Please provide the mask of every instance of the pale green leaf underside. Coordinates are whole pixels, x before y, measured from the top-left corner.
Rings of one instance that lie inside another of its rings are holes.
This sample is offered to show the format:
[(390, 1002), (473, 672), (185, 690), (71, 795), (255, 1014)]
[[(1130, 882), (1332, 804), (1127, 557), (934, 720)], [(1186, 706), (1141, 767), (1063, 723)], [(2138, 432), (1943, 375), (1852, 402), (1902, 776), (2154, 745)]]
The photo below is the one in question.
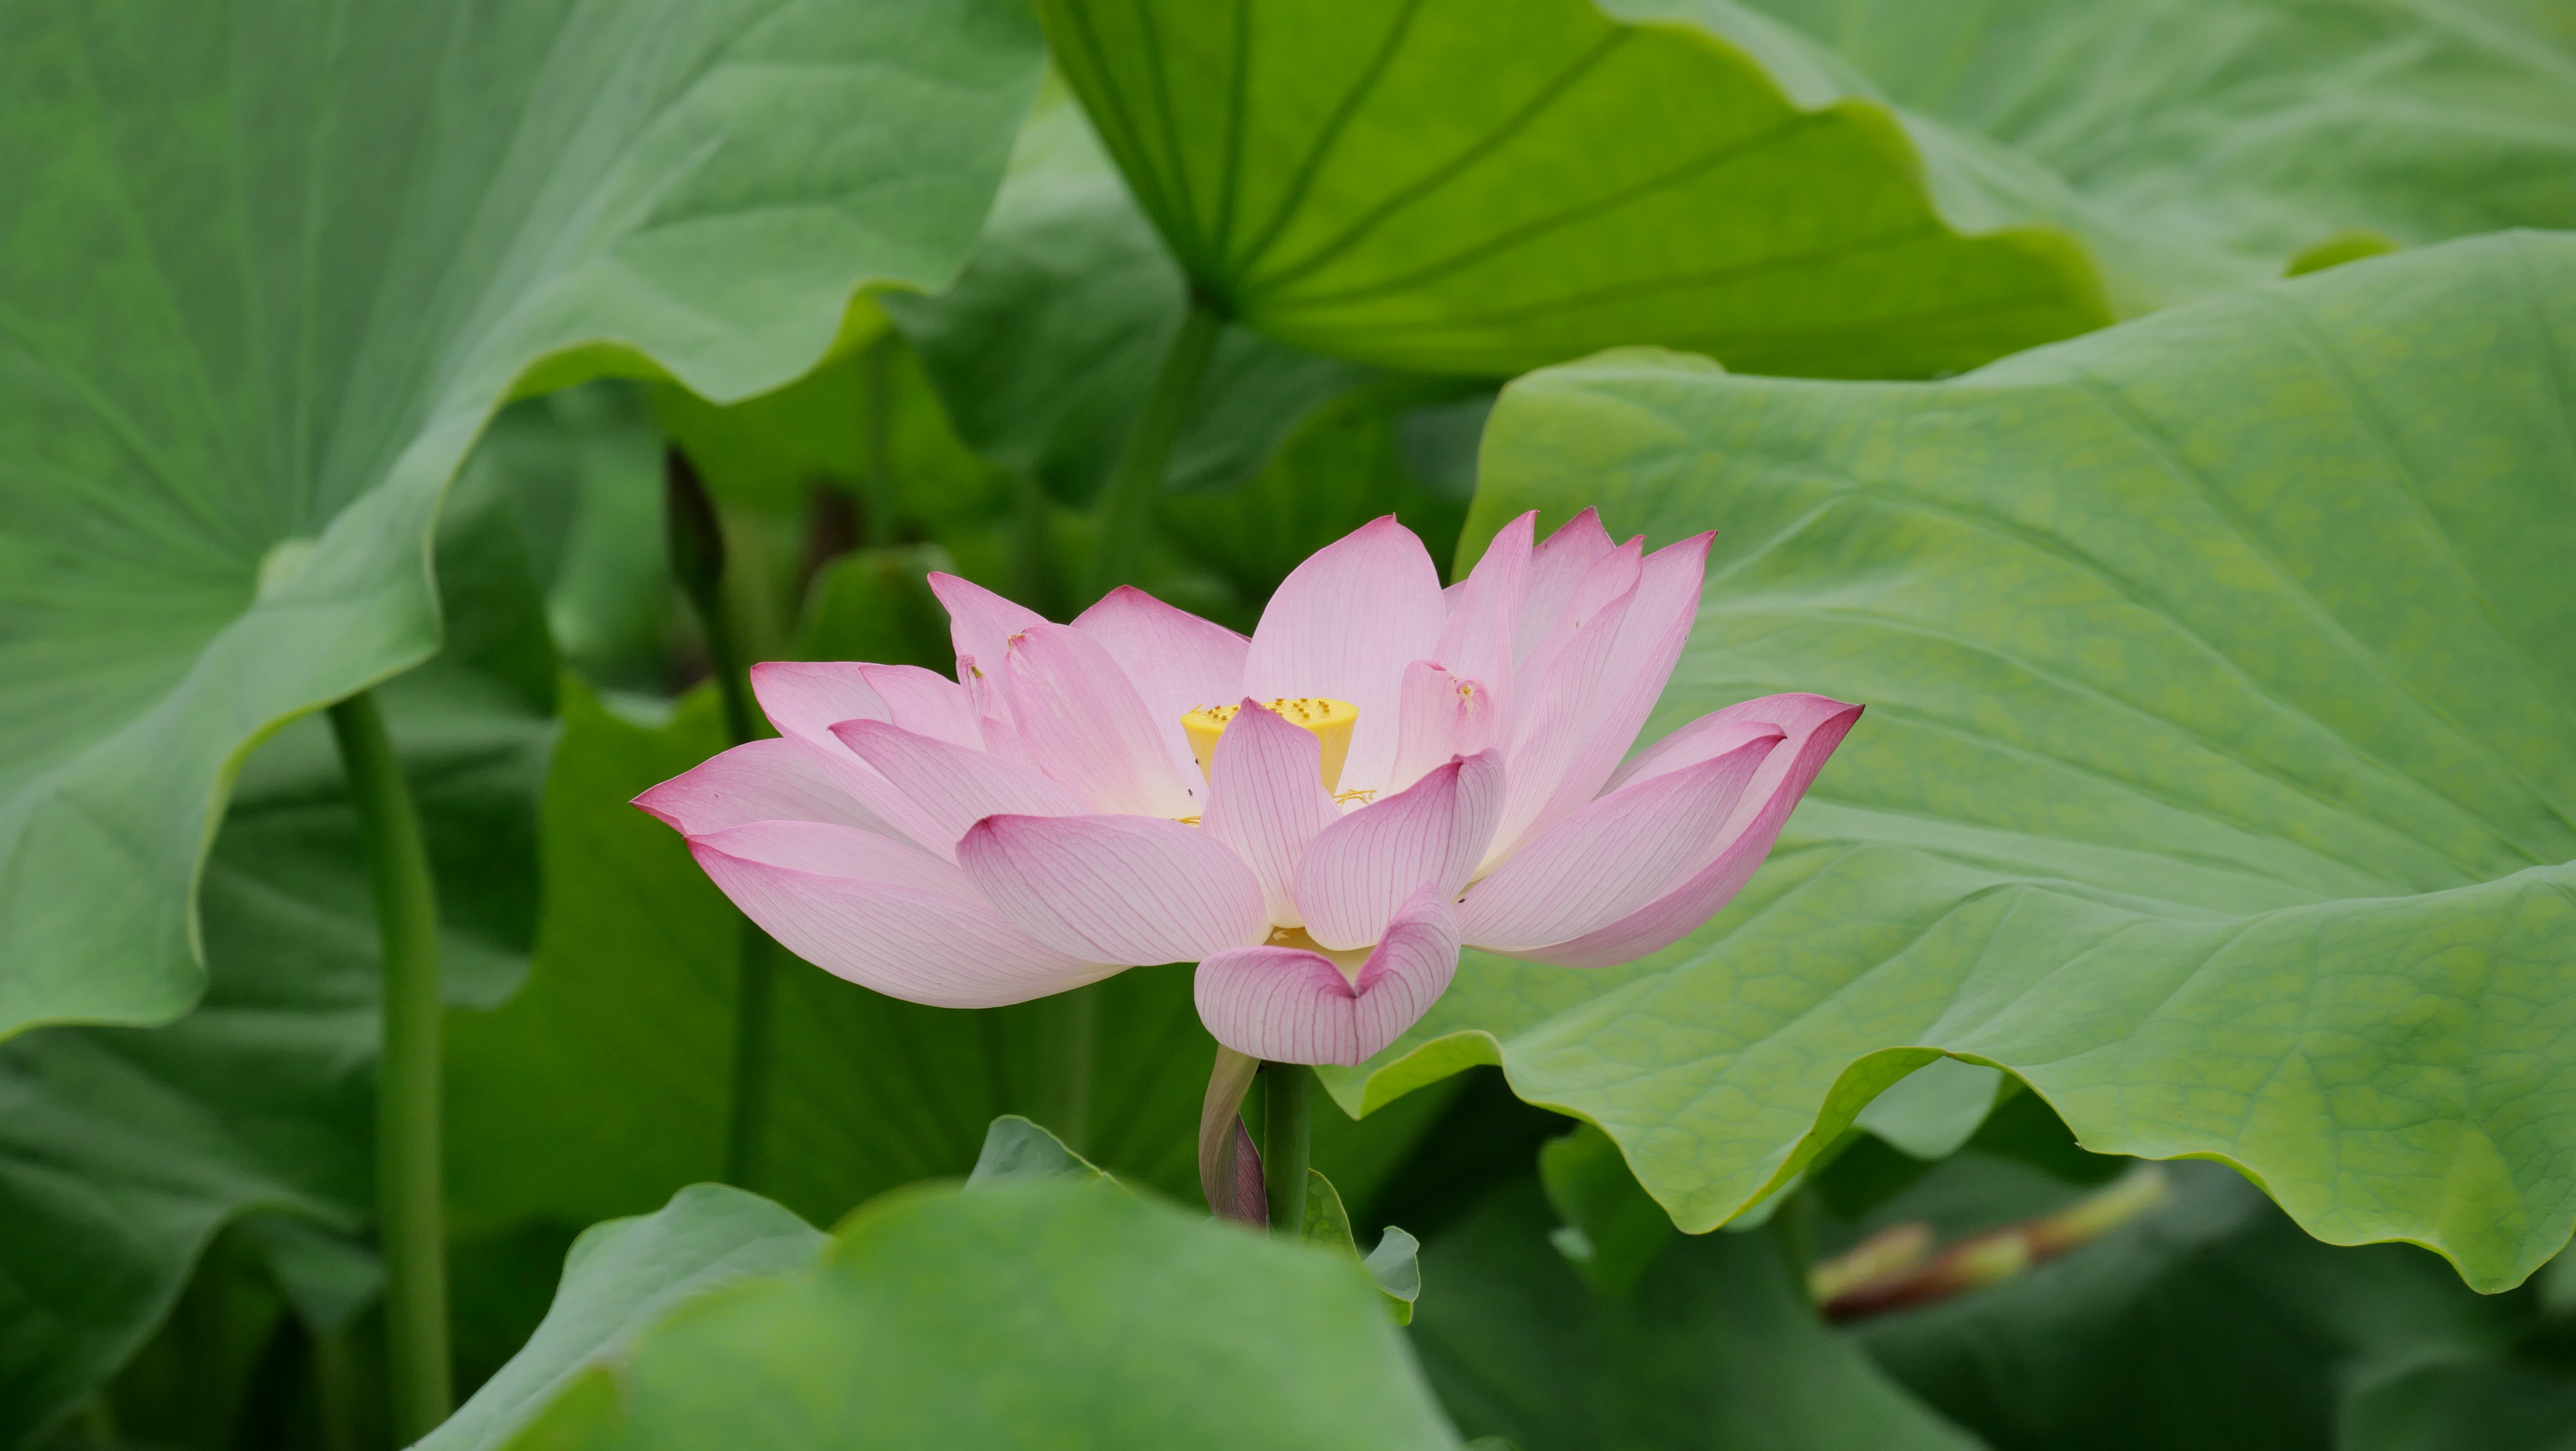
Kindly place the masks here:
[(970, 244), (1036, 80), (1037, 36), (1015, 5), (675, 3), (389, 4), (86, 5), (9, 0), (0, 9), (0, 359), (0, 1033), (45, 1020), (160, 1020), (186, 1007), (202, 985), (190, 900), (196, 870), (240, 752), (277, 723), (420, 661), (438, 646), (427, 537), (442, 487), (495, 404), (538, 360), (580, 351), (648, 358), (708, 397), (734, 398), (785, 382), (827, 351), (853, 290), (874, 280), (936, 285)]
[(1055, 55), (1143, 204), (1194, 281), (1252, 326), (1300, 347), (1370, 362), (1439, 371), (1502, 375), (1613, 344), (1655, 342), (1710, 352), (1742, 370), (1838, 376), (1922, 376), (2099, 326), (2112, 315), (2098, 266), (2060, 221), (2073, 202), (2049, 177), (1915, 148), (1891, 109), (1840, 83), (1800, 84), (1826, 60), (1814, 47), (1724, 0), (1695, 4), (1689, 20), (1622, 23), (1585, 0), (1255, 0), (1040, 0)]
[(1637, 966), (1587, 974), (1473, 958), (1433, 1014), (1371, 1069), (1327, 1074), (1348, 1105), (1378, 1101), (1467, 1061), (1500, 1059), (1519, 1093), (1598, 1121), (1685, 1229), (1713, 1228), (1792, 1173), (1882, 1087), (1937, 1050), (2010, 1069), (2040, 1091), (2095, 1152), (2227, 1159), (2260, 1181), (2312, 1234), (2339, 1243), (2406, 1238), (2439, 1250), (2481, 1289), (2516, 1284), (2567, 1240), (2576, 1205), (2576, 727), (2576, 397), (2576, 237), (2529, 232), (2448, 244), (2211, 300), (1934, 384), (1824, 384), (1732, 377), (1671, 354), (1618, 353), (1516, 383), (1489, 426), (1474, 539), (1531, 506), (1551, 522), (1596, 501), (1612, 526), (1662, 540), (1717, 529), (1704, 610), (1648, 736), (1723, 704), (1781, 689), (1818, 690), (1870, 706), (1743, 900), (1693, 938)]
[(681, 1190), (655, 1214), (594, 1224), (574, 1243), (548, 1314), (526, 1346), (420, 1445), (420, 1451), (486, 1451), (505, 1444), (576, 1377), (592, 1366), (612, 1364), (644, 1333), (694, 1298), (743, 1281), (779, 1276), (810, 1266), (830, 1241), (786, 1209), (752, 1194), (720, 1184), (696, 1184)]
[(2068, 0), (1746, 0), (1846, 60), (1910, 120), (1989, 141), (2059, 177), (2131, 245), (2231, 258), (2277, 275), (2286, 259), (2338, 233), (2360, 228), (2408, 246), (2514, 226), (2576, 227), (2576, 22), (2556, 0)]
[[(1094, 1185), (1046, 1177), (992, 1183), (967, 1194), (923, 1188), (884, 1198), (849, 1219), (826, 1249), (821, 1266), (701, 1296), (573, 1380), (513, 1444), (526, 1448), (759, 1446), (780, 1451), (832, 1447), (1059, 1447), (1069, 1451), (1145, 1451), (1209, 1447), (1426, 1451), (1458, 1445), (1367, 1278), (1347, 1256), (1314, 1252)], [(548, 1323), (572, 1309), (583, 1267), (577, 1260)]]

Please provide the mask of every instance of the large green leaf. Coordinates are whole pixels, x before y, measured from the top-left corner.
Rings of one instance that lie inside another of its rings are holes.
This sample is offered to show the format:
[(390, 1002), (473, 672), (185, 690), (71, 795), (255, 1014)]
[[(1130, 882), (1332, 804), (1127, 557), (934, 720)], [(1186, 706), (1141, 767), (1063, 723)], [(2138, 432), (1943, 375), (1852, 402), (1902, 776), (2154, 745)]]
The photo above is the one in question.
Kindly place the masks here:
[(1588, 0), (1411, 0), (1399, 5), (1287, 0), (1217, 6), (1178, 0), (1041, 0), (1057, 59), (1192, 282), (1248, 324), (1299, 347), (1426, 371), (1507, 374), (1612, 344), (1654, 342), (1705, 350), (1751, 371), (1904, 377), (1963, 366), (2102, 324), (2113, 315), (2099, 268), (2072, 234), (2043, 215), (2067, 202), (2051, 181), (1914, 148), (1895, 114), (1827, 71), (1815, 48), (1725, 0), (1699, 0), (1682, 21), (1612, 19)]
[(11, 191), (0, 243), (0, 843), (0, 1033), (47, 1020), (166, 1020), (201, 990), (195, 874), (241, 752), (280, 722), (420, 662), (440, 639), (426, 545), (442, 487), (495, 405), (534, 364), (554, 384), (607, 368), (666, 370), (708, 397), (737, 397), (791, 378), (826, 352), (854, 288), (880, 280), (936, 285), (971, 243), (1039, 68), (1034, 30), (1015, 3), (526, 3), (497, 8), (359, 0), (321, 10), (280, 0), (191, 5), (11, 0), (0, 11), (0, 170)]
[[(2293, 252), (2344, 226), (2383, 226), (2410, 242), (2505, 224), (2575, 226), (2576, 68), (2566, 37), (2516, 22), (2505, 0), (2426, 5), (2340, 0), (2229, 5), (2220, 0), (2118, 6), (2027, 0), (1996, 6), (1839, 0), (1541, 0), (1360, 3), (1356, 0), (1043, 0), (1039, 7), (1062, 66), (1193, 283), (1247, 323), (1286, 341), (1344, 357), (1442, 371), (1510, 373), (1609, 345), (1655, 343), (1707, 352), (1743, 372), (1906, 378), (1957, 369), (2202, 292), (2278, 273)], [(1887, 80), (1893, 103), (1870, 76), (1765, 9), (1841, 44)]]
[[(2216, 1165), (2184, 1164), (2170, 1200), (2100, 1241), (1994, 1285), (1933, 1305), (1862, 1322), (1856, 1335), (1880, 1363), (1922, 1398), (2002, 1451), (2151, 1451), (2186, 1446), (2214, 1451), (2326, 1451), (2374, 1420), (2359, 1393), (2425, 1362), (2484, 1364), (2510, 1346), (2528, 1307), (2469, 1292), (2435, 1259), (2409, 1246), (2328, 1247), (2306, 1237), (2238, 1176)], [(1933, 1199), (1956, 1170), (1978, 1171), (1973, 1153), (1951, 1163), (1910, 1198)], [(1915, 1206), (1901, 1199), (1883, 1213), (1907, 1218)]]
[[(379, 942), (355, 819), (328, 727), (312, 717), (288, 726), (250, 756), (206, 867), (202, 893), (211, 988), (193, 1013), (161, 1029), (47, 1026), (0, 1045), (0, 1446), (12, 1446), (107, 1380), (167, 1315), (210, 1237), (230, 1219), (266, 1210), (267, 1258), (290, 1291), (311, 1280), (285, 1251), (329, 1247), (318, 1235), (362, 1232), (373, 1218), (373, 1070), (378, 1034)], [(528, 578), (507, 498), (477, 478), (463, 482), (439, 523), (438, 577), (449, 646), (436, 661), (385, 686), (386, 708), (441, 884), (441, 964), (449, 1002), (488, 1003), (507, 993), (521, 974), (537, 920), (537, 796), (553, 741), (554, 673), (540, 603)], [(345, 1320), (350, 1292), (324, 1284), (329, 1313)]]
[(2170, 0), (2104, 6), (2076, 0), (1747, 0), (1837, 52), (1910, 116), (1924, 117), (1999, 144), (2053, 172), (2129, 235), (2278, 274), (2285, 260), (2352, 228), (2410, 245), (2518, 225), (2576, 228), (2576, 25), (2546, 0)]
[(1422, 1256), (1429, 1285), (1411, 1332), (1433, 1384), (1467, 1435), (1502, 1434), (1523, 1451), (1737, 1451), (1836, 1451), (1864, 1447), (1898, 1451), (1966, 1451), (1979, 1445), (1905, 1394), (1854, 1345), (1818, 1324), (1771, 1231), (1678, 1239), (1666, 1247), (1633, 1294), (1613, 1299), (1595, 1292), (1550, 1244), (1551, 1216), (1533, 1185), (1500, 1194), (1473, 1217), (1435, 1238)]
[(1354, 1108), (1470, 1061), (1501, 1061), (1519, 1093), (1597, 1121), (1684, 1229), (1714, 1227), (1790, 1176), (1883, 1087), (1940, 1051), (2015, 1071), (2098, 1153), (2222, 1158), (2247, 1171), (2320, 1239), (2425, 1243), (2485, 1290), (2516, 1284), (2568, 1240), (2576, 1193), (2576, 609), (2565, 566), (2575, 552), (2576, 237), (2520, 233), (2379, 259), (2177, 310), (1937, 384), (1840, 385), (1740, 378), (1677, 355), (1623, 353), (1514, 384), (1487, 431), (1475, 539), (1526, 507), (1558, 519), (1586, 503), (1657, 541), (1717, 529), (1704, 608), (1650, 734), (1737, 699), (1802, 688), (1870, 705), (1745, 897), (1696, 936), (1635, 966), (1586, 974), (1475, 958), (1429, 1017), (1371, 1068), (1326, 1074)]
[(968, 1194), (924, 1190), (889, 1197), (851, 1217), (816, 1270), (701, 1297), (637, 1339), (620, 1364), (589, 1369), (513, 1444), (524, 1447), (690, 1447), (741, 1442), (770, 1448), (971, 1446), (1151, 1451), (1155, 1448), (1454, 1448), (1457, 1444), (1364, 1271), (1345, 1255), (1282, 1244), (1102, 1187), (1057, 1179), (995, 1183)]
[(812, 1265), (828, 1243), (826, 1237), (777, 1204), (725, 1186), (704, 1184), (684, 1188), (653, 1215), (594, 1224), (573, 1244), (550, 1311), (526, 1347), (421, 1444), (421, 1451), (481, 1451), (503, 1445), (587, 1368), (622, 1358), (641, 1334), (673, 1313), (685, 1301), (742, 1281), (780, 1275)]

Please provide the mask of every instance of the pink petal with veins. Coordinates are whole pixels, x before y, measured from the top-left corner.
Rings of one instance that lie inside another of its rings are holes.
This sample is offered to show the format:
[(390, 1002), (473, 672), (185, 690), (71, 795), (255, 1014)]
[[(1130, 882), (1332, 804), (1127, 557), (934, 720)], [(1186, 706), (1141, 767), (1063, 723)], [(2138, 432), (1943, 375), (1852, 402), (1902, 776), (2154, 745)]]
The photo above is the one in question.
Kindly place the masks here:
[(1295, 948), (1262, 945), (1218, 952), (1200, 965), (1193, 990), (1201, 1018), (1220, 1043), (1238, 1052), (1272, 1061), (1351, 1065), (1369, 1059), (1420, 1019), (1448, 986), (1458, 961), (1459, 939), (1455, 914), (1447, 900), (1427, 889), (1403, 903), (1353, 982), (1326, 956)]
[(1438, 571), (1418, 539), (1390, 515), (1371, 522), (1305, 560), (1284, 580), (1265, 608), (1246, 657), (1242, 693), (1258, 699), (1320, 697), (1347, 701), (1359, 709), (1340, 785), (1346, 789), (1381, 788), (1395, 755), (1400, 674), (1410, 661), (1429, 657), (1447, 620)]
[(1136, 689), (1180, 773), (1195, 778), (1199, 771), (1179, 719), (1194, 707), (1224, 705), (1242, 698), (1243, 669), (1250, 642), (1235, 632), (1164, 603), (1131, 586), (1119, 586), (1073, 621), (1073, 627), (1096, 639)]
[(1089, 804), (1065, 786), (1032, 769), (883, 722), (847, 721), (834, 728), (834, 734), (856, 758), (866, 763), (910, 799), (927, 835), (922, 845), (953, 861), (957, 842), (977, 820), (1000, 813), (1023, 815), (1083, 815), (1091, 810)]
[(1324, 947), (1347, 951), (1375, 943), (1404, 902), (1426, 887), (1444, 901), (1454, 901), (1484, 853), (1500, 811), (1505, 775), (1497, 753), (1489, 751), (1436, 768), (1403, 792), (1350, 813), (1318, 834), (1298, 866), (1294, 897), (1311, 936)]
[[(1616, 965), (1664, 948), (1695, 930), (1724, 906), (1762, 864), (1792, 810), (1863, 710), (1859, 705), (1843, 705), (1837, 710), (1779, 723), (1788, 734), (1765, 758), (1721, 833), (1722, 847), (1708, 863), (1648, 903), (1613, 922), (1567, 941), (1540, 947), (1499, 949), (1504, 954), (1574, 968)], [(1679, 773), (1642, 777), (1628, 789), (1661, 790)], [(1770, 697), (1775, 702), (1818, 697)]]
[(888, 837), (820, 823), (772, 821), (739, 826), (691, 839), (691, 852), (718, 887), (761, 927), (797, 955), (836, 975), (908, 1001), (951, 1007), (999, 1006), (1063, 991), (1114, 973), (1118, 965), (1082, 961), (1034, 940), (991, 908), (955, 867)]
[(1099, 642), (1075, 628), (1040, 622), (1018, 632), (1009, 640), (1009, 685), (1018, 732), (1040, 769), (1078, 792), (1096, 812), (1179, 818), (1201, 815), (1203, 802), (1194, 788), (1200, 783), (1194, 766), (1186, 781), (1177, 773), (1166, 742), (1132, 684)]
[(1715, 857), (1730, 841), (1726, 833), (1733, 812), (1760, 766), (1784, 738), (1780, 729), (1765, 722), (1734, 722), (1728, 728), (1733, 745), (1703, 761), (1592, 801), (1543, 831), (1468, 891), (1459, 911), (1464, 940), (1483, 948), (1528, 949), (1563, 942), (1598, 930), (1645, 906)]
[(999, 815), (977, 822), (959, 843), (958, 861), (988, 901), (1037, 939), (1078, 958), (1133, 964), (1196, 961), (1227, 947), (1259, 942), (1269, 931), (1260, 887), (1249, 866), (1198, 829), (1158, 818), (1112, 815), (1054, 817)]
[(891, 835), (894, 830), (841, 788), (807, 746), (780, 737), (753, 741), (730, 749), (632, 799), (634, 805), (686, 835), (699, 835), (755, 821), (798, 820), (833, 823)]
[(1515, 660), (1525, 664), (1566, 613), (1578, 584), (1601, 558), (1614, 548), (1594, 509), (1588, 507), (1534, 547), (1526, 573), (1525, 593), (1516, 628)]
[(1261, 886), (1269, 920), (1279, 927), (1302, 925), (1292, 892), (1297, 865), (1313, 838), (1342, 818), (1339, 808), (1320, 783), (1320, 745), (1316, 737), (1247, 699), (1220, 737), (1212, 759), (1209, 802), (1202, 829), (1249, 865)]
[(1432, 657), (1458, 677), (1482, 681), (1490, 694), (1507, 698), (1514, 672), (1520, 616), (1528, 589), (1535, 511), (1512, 520), (1497, 533), (1466, 579), (1453, 588), (1448, 618)]
[(1480, 681), (1462, 678), (1432, 661), (1416, 661), (1405, 669), (1400, 696), (1398, 746), (1386, 789), (1392, 792), (1407, 788), (1433, 768), (1460, 756), (1473, 755), (1498, 744), (1501, 712), (1495, 694)]

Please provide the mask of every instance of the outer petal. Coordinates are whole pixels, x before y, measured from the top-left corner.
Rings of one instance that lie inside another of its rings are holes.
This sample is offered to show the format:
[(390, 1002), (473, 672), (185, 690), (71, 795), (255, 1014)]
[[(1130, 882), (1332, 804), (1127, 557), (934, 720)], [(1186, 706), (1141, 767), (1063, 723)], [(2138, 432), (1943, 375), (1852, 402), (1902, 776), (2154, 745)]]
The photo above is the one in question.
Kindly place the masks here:
[(1557, 822), (1469, 890), (1459, 910), (1463, 937), (1482, 948), (1527, 949), (1563, 942), (1597, 930), (1648, 904), (1718, 854), (1727, 843), (1731, 816), (1758, 769), (1785, 737), (1777, 726), (1746, 721), (1727, 724), (1722, 733), (1733, 744), (1692, 765), (1597, 799)]
[(786, 738), (828, 746), (830, 726), (849, 719), (889, 719), (892, 711), (867, 677), (867, 666), (846, 662), (763, 662), (750, 667), (750, 680), (756, 699), (773, 726)]
[(1483, 682), (1490, 694), (1508, 695), (1517, 653), (1518, 630), (1532, 559), (1535, 510), (1513, 520), (1496, 533), (1470, 574), (1449, 594), (1450, 612), (1433, 656), (1455, 676)]
[(1615, 687), (1606, 677), (1626, 612), (1634, 596), (1633, 589), (1584, 615), (1570, 618), (1561, 642), (1522, 665), (1510, 721), (1508, 795), (1483, 865), (1495, 865), (1531, 838), (1582, 752), (1586, 726), (1602, 693)]
[(1608, 789), (1615, 791), (1634, 782), (1675, 771), (1732, 747), (1733, 734), (1745, 721), (1773, 724), (1792, 737), (1803, 737), (1808, 731), (1838, 715), (1859, 709), (1849, 703), (1809, 693), (1786, 693), (1734, 703), (1681, 726), (1628, 761), (1612, 776)]
[(1218, 842), (1179, 822), (1136, 816), (1049, 817), (1000, 815), (978, 822), (959, 843), (959, 863), (988, 900), (1036, 938), (1078, 958), (1134, 965), (1198, 960), (1227, 947), (1259, 942), (1269, 930), (1259, 885), (1250, 868)]
[(1181, 818), (1203, 814), (1195, 766), (1186, 781), (1176, 773), (1168, 746), (1128, 678), (1097, 640), (1074, 628), (1040, 622), (1010, 637), (1007, 675), (1019, 733), (1041, 770), (1072, 788), (1100, 812)]
[(735, 827), (691, 839), (691, 851), (712, 880), (756, 923), (796, 954), (834, 974), (905, 1000), (941, 1006), (982, 1007), (1018, 1002), (1082, 985), (1118, 970), (1114, 965), (1082, 961), (1037, 942), (993, 910), (955, 868), (905, 844), (850, 828), (811, 823), (774, 821)]
[(632, 803), (686, 835), (700, 835), (757, 820), (795, 820), (825, 822), (889, 834), (893, 829), (842, 790), (805, 745), (785, 739), (762, 739), (734, 747), (639, 795)]
[(933, 571), (926, 580), (950, 616), (952, 641), (958, 660), (958, 681), (971, 685), (979, 676), (990, 683), (987, 712), (1009, 722), (1014, 717), (1001, 678), (1008, 637), (1033, 624), (1045, 622), (1042, 615), (957, 576)]
[(1313, 735), (1248, 699), (1220, 737), (1211, 763), (1210, 798), (1202, 829), (1247, 863), (1260, 883), (1270, 922), (1283, 928), (1303, 925), (1292, 894), (1297, 864), (1315, 837), (1342, 817), (1320, 780), (1320, 745)]
[(1377, 943), (1398, 909), (1417, 892), (1430, 888), (1443, 902), (1454, 901), (1483, 855), (1499, 815), (1505, 776), (1497, 753), (1489, 751), (1435, 769), (1406, 791), (1346, 815), (1314, 839), (1298, 868), (1294, 897), (1311, 936), (1325, 947), (1343, 951)]
[(1571, 698), (1574, 713), (1558, 727), (1569, 735), (1568, 748), (1545, 767), (1522, 772), (1515, 758), (1515, 786), (1525, 785), (1527, 776), (1554, 773), (1555, 778), (1524, 823), (1508, 819), (1498, 838), (1509, 851), (1598, 796), (1654, 707), (1677, 661), (1696, 616), (1712, 534), (1703, 533), (1646, 556), (1593, 687)]
[(982, 726), (972, 692), (956, 682), (914, 665), (861, 664), (856, 669), (886, 705), (884, 718), (910, 731), (971, 749), (984, 749)]
[(841, 723), (833, 732), (852, 754), (880, 774), (910, 800), (930, 837), (921, 844), (954, 861), (958, 841), (977, 820), (996, 814), (1072, 816), (1086, 814), (1091, 807), (1069, 789), (1035, 771), (990, 754), (918, 734), (884, 722), (860, 720)]
[(1405, 669), (1400, 693), (1398, 747), (1386, 788), (1390, 792), (1406, 789), (1430, 770), (1458, 756), (1475, 754), (1498, 744), (1501, 708), (1495, 693), (1480, 678), (1464, 677), (1431, 661), (1415, 661)]
[(1377, 1053), (1423, 1016), (1452, 980), (1460, 950), (1455, 915), (1446, 899), (1427, 889), (1403, 904), (1353, 983), (1326, 956), (1294, 948), (1263, 946), (1229, 949), (1202, 962), (1194, 982), (1195, 997), (1202, 1020), (1220, 1043), (1239, 1052), (1271, 1061), (1354, 1065)]
[(886, 720), (892, 711), (868, 679), (865, 666), (843, 662), (766, 662), (750, 667), (751, 685), (765, 713), (786, 738), (807, 748), (814, 763), (842, 790), (893, 831), (935, 851), (946, 851), (954, 842), (901, 791), (854, 754), (832, 733), (831, 726), (851, 719)]
[(1119, 586), (1073, 621), (1073, 627), (1097, 640), (1134, 686), (1171, 753), (1176, 771), (1186, 778), (1197, 777), (1198, 769), (1178, 720), (1192, 708), (1226, 704), (1242, 698), (1243, 669), (1250, 641), (1231, 630), (1166, 604), (1131, 586)]
[(1372, 522), (1306, 559), (1282, 582), (1263, 612), (1247, 655), (1242, 693), (1258, 698), (1317, 696), (1347, 700), (1360, 710), (1340, 783), (1347, 789), (1382, 787), (1395, 752), (1401, 671), (1412, 660), (1430, 657), (1447, 618), (1436, 568), (1418, 539), (1389, 515)]
[[(1618, 920), (1572, 940), (1544, 947), (1504, 950), (1504, 954), (1570, 967), (1612, 966), (1657, 950), (1692, 932), (1727, 903), (1759, 867), (1799, 799), (1861, 713), (1862, 706), (1847, 705), (1832, 713), (1783, 726), (1790, 734), (1767, 757), (1729, 819), (1721, 850), (1704, 866), (1650, 902)], [(1636, 784), (1649, 791), (1661, 788), (1668, 777), (1649, 777)]]
[(1595, 509), (1587, 507), (1534, 548), (1527, 573), (1524, 598), (1516, 628), (1516, 659), (1525, 663), (1565, 616), (1577, 585), (1613, 547)]

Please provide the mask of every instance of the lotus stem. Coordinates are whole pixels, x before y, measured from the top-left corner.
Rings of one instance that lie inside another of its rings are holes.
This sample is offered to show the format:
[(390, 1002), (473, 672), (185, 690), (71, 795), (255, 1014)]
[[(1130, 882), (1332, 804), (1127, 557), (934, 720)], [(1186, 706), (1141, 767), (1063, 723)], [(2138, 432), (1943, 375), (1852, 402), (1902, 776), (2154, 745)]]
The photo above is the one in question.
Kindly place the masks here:
[[(755, 709), (724, 589), (726, 554), (721, 524), (695, 467), (676, 445), (666, 450), (666, 498), (669, 552), (674, 577), (699, 617), (731, 744), (740, 745), (758, 737)], [(762, 1170), (771, 1081), (770, 1058), (777, 967), (776, 950), (767, 933), (745, 916), (739, 930), (735, 1026), (724, 1160), (724, 1180), (740, 1188), (755, 1189)]]
[(1060, 993), (1042, 1001), (1043, 1039), (1040, 1057), (1039, 1120), (1076, 1154), (1088, 1153), (1087, 1134), (1095, 1066), (1100, 988), (1095, 984)]
[(1209, 359), (1223, 318), (1213, 304), (1193, 291), (1187, 314), (1157, 374), (1141, 414), (1122, 451), (1102, 501), (1100, 524), (1081, 598), (1087, 603), (1130, 579), (1141, 557), (1170, 454)]
[(1262, 1162), (1271, 1234), (1297, 1238), (1303, 1237), (1309, 1165), (1310, 1099), (1311, 1070), (1302, 1064), (1266, 1060), (1259, 1069), (1265, 1086), (1266, 1127)]
[(452, 1405), (441, 1180), (441, 1019), (435, 891), (419, 821), (381, 713), (371, 693), (361, 693), (330, 708), (329, 715), (356, 807), (381, 941), (383, 981), (377, 1116), (377, 1181), (381, 1247), (385, 1262), (390, 1397), (394, 1430), (399, 1443), (410, 1444), (445, 1420)]

